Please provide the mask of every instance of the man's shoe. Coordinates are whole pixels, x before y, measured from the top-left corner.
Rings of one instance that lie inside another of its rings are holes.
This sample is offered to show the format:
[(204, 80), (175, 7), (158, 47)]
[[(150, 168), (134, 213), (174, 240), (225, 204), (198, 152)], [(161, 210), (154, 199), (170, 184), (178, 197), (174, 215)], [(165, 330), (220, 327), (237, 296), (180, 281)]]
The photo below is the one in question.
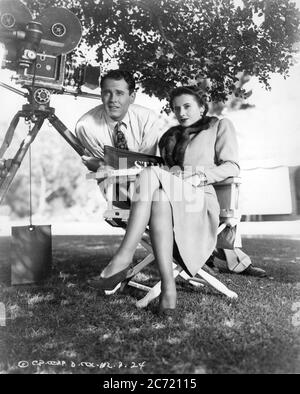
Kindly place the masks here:
[(266, 271), (260, 268), (256, 267), (254, 267), (251, 263), (245, 270), (241, 272), (241, 274), (246, 275), (258, 277), (260, 278), (267, 277)]

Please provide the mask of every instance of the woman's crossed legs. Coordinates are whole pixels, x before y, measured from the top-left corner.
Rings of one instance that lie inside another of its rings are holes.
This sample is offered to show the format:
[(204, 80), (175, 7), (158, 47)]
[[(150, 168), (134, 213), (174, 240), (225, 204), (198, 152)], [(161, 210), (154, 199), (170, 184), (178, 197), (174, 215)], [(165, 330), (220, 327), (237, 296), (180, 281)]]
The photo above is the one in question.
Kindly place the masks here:
[(101, 273), (101, 277), (109, 277), (127, 268), (132, 261), (135, 251), (148, 223), (150, 228), (150, 235), (154, 253), (158, 266), (161, 277), (161, 291), (160, 308), (164, 309), (169, 308), (174, 309), (176, 305), (176, 292), (175, 281), (173, 277), (172, 261), (173, 255), (173, 232), (172, 209), (169, 200), (164, 192), (156, 175), (150, 167), (140, 173), (139, 178), (136, 183), (136, 187), (132, 202), (129, 220), (125, 235), (118, 250), (108, 265)]

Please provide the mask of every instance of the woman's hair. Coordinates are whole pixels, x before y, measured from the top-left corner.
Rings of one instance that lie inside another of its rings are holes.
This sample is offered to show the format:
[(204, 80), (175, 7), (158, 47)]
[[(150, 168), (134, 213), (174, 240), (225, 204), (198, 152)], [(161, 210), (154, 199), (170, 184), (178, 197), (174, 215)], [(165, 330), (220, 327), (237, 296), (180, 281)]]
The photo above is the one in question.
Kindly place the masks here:
[(171, 109), (173, 110), (173, 102), (176, 97), (186, 94), (191, 95), (195, 98), (199, 106), (203, 106), (204, 110), (203, 117), (207, 114), (208, 110), (208, 106), (207, 102), (206, 97), (203, 92), (199, 87), (195, 86), (181, 86), (183, 87), (178, 87), (172, 90), (170, 94), (169, 103)]

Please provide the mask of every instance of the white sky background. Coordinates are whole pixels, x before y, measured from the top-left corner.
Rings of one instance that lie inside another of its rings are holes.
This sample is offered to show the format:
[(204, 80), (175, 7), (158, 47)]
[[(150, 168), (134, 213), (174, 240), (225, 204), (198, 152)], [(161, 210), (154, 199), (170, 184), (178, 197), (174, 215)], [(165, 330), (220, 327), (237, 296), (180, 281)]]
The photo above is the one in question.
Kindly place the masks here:
[[(239, 137), (242, 166), (246, 168), (250, 167), (261, 166), (271, 167), (277, 165), (300, 165), (300, 120), (299, 116), (300, 100), (300, 57), (298, 53), (297, 58), (298, 62), (290, 71), (290, 76), (285, 80), (282, 76), (277, 74), (273, 75), (270, 82), (271, 86), (271, 91), (267, 91), (253, 78), (245, 87), (253, 90), (253, 95), (248, 99), (249, 103), (254, 104), (255, 108), (245, 111), (238, 111), (227, 114), (235, 123)], [(300, 0), (295, 0), (296, 5), (300, 10)]]

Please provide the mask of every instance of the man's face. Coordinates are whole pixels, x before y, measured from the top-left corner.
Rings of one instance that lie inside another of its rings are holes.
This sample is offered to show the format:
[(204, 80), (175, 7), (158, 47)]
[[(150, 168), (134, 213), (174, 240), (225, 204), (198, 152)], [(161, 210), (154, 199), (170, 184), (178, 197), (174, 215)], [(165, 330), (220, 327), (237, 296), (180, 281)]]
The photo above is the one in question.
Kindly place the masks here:
[(105, 111), (110, 118), (115, 121), (119, 121), (123, 119), (127, 112), (129, 105), (133, 103), (135, 98), (135, 92), (130, 94), (127, 82), (123, 79), (119, 80), (109, 79), (105, 79), (101, 92), (101, 95)]

